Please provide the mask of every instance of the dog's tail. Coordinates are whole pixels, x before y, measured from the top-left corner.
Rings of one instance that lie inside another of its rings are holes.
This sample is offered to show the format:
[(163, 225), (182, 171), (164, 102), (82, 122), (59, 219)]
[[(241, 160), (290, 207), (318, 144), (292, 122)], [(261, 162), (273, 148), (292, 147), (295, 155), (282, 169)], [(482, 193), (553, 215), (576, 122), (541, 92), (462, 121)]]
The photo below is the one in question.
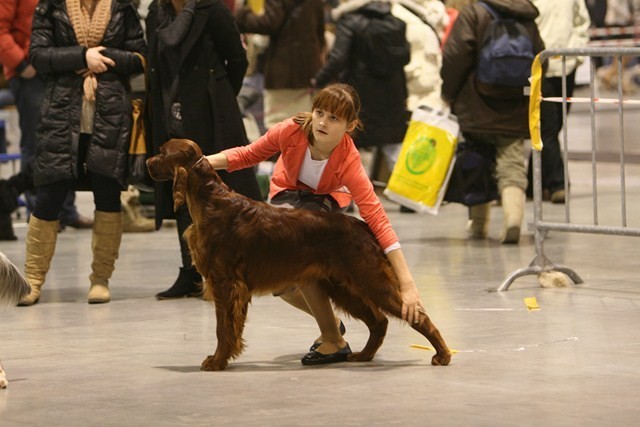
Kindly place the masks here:
[(0, 251), (0, 306), (15, 306), (20, 300), (20, 299), (29, 293), (31, 288), (28, 282), (15, 265)]

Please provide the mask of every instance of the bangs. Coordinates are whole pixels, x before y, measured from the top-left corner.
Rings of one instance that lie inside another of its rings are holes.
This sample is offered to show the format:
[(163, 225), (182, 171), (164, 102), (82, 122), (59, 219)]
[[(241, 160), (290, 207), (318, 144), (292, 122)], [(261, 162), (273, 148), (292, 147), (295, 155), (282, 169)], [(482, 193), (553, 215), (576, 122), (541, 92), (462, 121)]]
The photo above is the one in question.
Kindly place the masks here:
[(352, 96), (345, 91), (335, 87), (330, 86), (320, 91), (314, 99), (312, 108), (327, 111), (344, 120), (351, 122), (357, 118), (357, 110)]

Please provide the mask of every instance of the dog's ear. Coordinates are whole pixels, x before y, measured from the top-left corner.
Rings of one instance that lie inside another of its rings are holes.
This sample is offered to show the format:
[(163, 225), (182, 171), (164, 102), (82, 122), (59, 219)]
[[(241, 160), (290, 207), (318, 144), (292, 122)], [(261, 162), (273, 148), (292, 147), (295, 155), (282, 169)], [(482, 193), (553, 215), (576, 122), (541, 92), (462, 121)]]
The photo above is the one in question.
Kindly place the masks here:
[(183, 167), (176, 167), (175, 172), (173, 186), (174, 212), (181, 206), (186, 202), (187, 180), (188, 174), (187, 170)]

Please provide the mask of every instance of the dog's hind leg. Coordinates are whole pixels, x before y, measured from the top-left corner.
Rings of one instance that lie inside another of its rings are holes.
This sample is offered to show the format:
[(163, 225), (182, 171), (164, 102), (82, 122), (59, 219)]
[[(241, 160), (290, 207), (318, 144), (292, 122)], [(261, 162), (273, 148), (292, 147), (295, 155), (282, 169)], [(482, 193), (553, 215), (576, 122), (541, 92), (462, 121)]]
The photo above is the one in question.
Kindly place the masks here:
[(363, 349), (359, 352), (355, 352), (348, 356), (348, 361), (357, 362), (371, 361), (384, 341), (388, 324), (388, 318), (380, 311), (375, 309), (360, 297), (349, 292), (346, 287), (339, 285), (334, 285), (329, 282), (326, 287), (330, 297), (336, 306), (344, 311), (354, 318), (361, 320), (367, 325), (370, 333), (368, 340)]
[(226, 282), (220, 285), (216, 285), (214, 289), (214, 295), (217, 323), (216, 327), (217, 345), (215, 353), (207, 357), (203, 362), (201, 366), (201, 370), (206, 371), (215, 371), (224, 370), (227, 366), (230, 359), (236, 358), (241, 354), (244, 349), (244, 344), (242, 339), (242, 335), (246, 319), (250, 299), (248, 293), (229, 291), (230, 289), (243, 288), (247, 289), (243, 284), (241, 285), (234, 283)]
[[(429, 317), (425, 312), (421, 311), (419, 317), (419, 322), (410, 324), (412, 328), (428, 339), (433, 346), (436, 352), (431, 361), (431, 365), (448, 365), (451, 358), (451, 353), (449, 349), (436, 326), (431, 321)], [(382, 296), (379, 301), (381, 309), (390, 314), (398, 318), (402, 319), (401, 311), (402, 305), (400, 294), (399, 292), (393, 292)]]
[(431, 321), (427, 313), (421, 312), (419, 322), (411, 324), (412, 328), (427, 338), (434, 347), (436, 354), (432, 357), (431, 364), (437, 366), (444, 366), (449, 364), (451, 359), (451, 352), (446, 344), (439, 331)]

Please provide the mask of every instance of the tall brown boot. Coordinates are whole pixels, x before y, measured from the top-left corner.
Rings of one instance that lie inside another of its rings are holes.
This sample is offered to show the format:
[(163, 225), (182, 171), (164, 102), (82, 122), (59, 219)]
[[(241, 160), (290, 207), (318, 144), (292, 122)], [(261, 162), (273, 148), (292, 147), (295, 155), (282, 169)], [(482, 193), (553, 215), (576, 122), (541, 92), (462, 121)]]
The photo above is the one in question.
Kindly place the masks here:
[(490, 213), (490, 203), (483, 203), (485, 204), (474, 205), (469, 208), (470, 217), (467, 228), (469, 238), (474, 239), (483, 239), (487, 238), (489, 225)]
[(121, 199), (123, 222), (123, 232), (150, 232), (155, 230), (155, 219), (147, 218), (142, 214), (142, 206), (139, 199), (140, 195), (139, 190), (135, 189), (135, 187), (130, 186), (128, 190), (121, 192)]
[(525, 192), (520, 188), (513, 186), (503, 188), (501, 195), (504, 219), (503, 228), (501, 239), (502, 243), (509, 244), (515, 244), (519, 242), (521, 227), (524, 215)]
[(106, 303), (110, 301), (110, 294), (108, 282), (113, 272), (115, 265), (115, 261), (118, 257), (123, 228), (122, 220), (122, 216), (120, 212), (109, 212), (95, 211), (92, 240), (92, 250), (93, 254), (92, 273), (90, 276), (91, 287), (88, 296), (88, 300), (89, 304)]
[(39, 300), (41, 292), (41, 288), (44, 284), (46, 275), (49, 270), (51, 260), (54, 255), (59, 226), (59, 221), (43, 221), (31, 214), (29, 221), (26, 242), (25, 276), (31, 287), (31, 292), (20, 300), (18, 306), (30, 306), (36, 304)]

